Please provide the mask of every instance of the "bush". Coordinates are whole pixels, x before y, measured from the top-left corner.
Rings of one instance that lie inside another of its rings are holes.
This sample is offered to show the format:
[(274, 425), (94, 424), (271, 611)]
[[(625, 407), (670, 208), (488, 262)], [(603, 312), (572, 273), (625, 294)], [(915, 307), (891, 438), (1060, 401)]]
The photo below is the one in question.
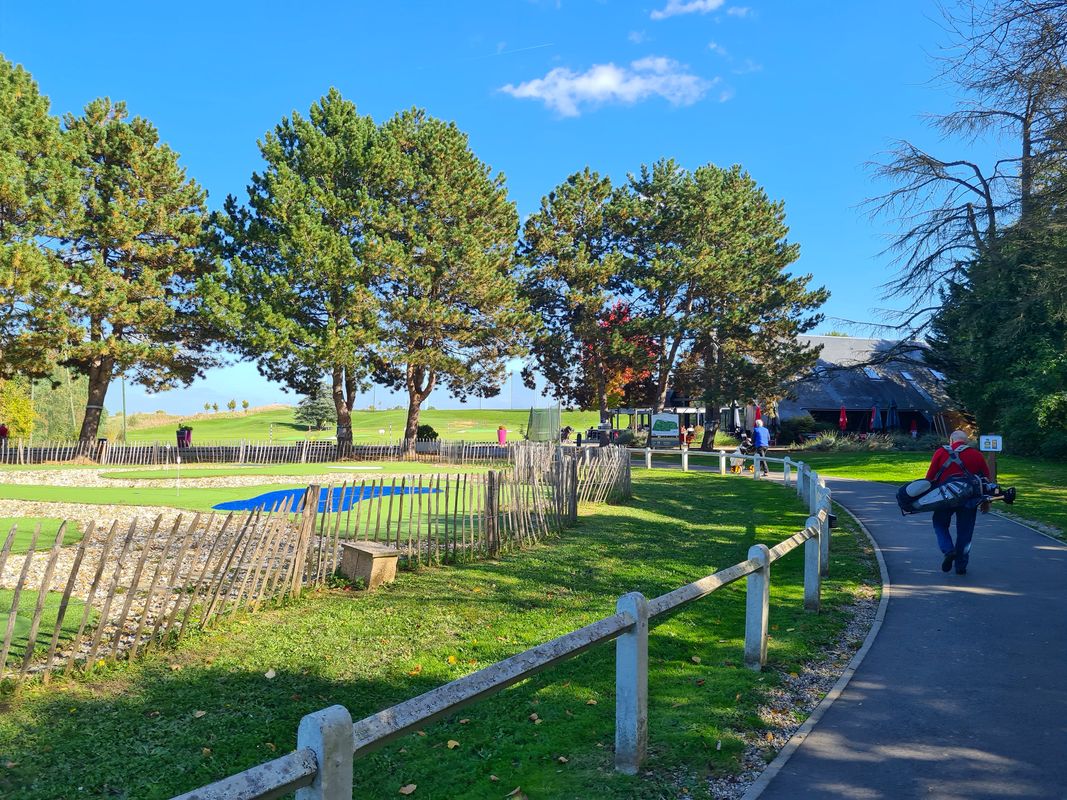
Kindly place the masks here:
[(817, 432), (817, 423), (809, 413), (782, 420), (780, 425), (779, 440), (782, 445), (795, 444), (802, 441), (803, 435)]
[(1040, 445), (1040, 451), (1041, 455), (1048, 458), (1059, 459), (1067, 458), (1067, 432), (1059, 431), (1049, 434)]
[(440, 437), (433, 427), (427, 424), (423, 424), (418, 426), (416, 435), (416, 439), (434, 441)]
[(636, 438), (632, 430), (625, 429), (618, 432), (617, 436), (614, 442), (615, 444), (628, 447), (632, 447), (636, 446)]

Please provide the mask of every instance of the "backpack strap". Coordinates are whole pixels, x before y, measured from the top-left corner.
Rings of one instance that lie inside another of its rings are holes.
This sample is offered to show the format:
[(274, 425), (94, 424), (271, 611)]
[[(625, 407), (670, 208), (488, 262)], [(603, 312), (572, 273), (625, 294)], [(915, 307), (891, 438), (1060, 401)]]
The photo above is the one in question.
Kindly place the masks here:
[(968, 469), (962, 460), (960, 452), (969, 448), (969, 445), (964, 445), (958, 448), (953, 448), (949, 445), (943, 445), (942, 448), (947, 452), (948, 457), (933, 478), (933, 483), (938, 483), (943, 473), (950, 464), (954, 464), (960, 468), (966, 476), (974, 477), (972, 472)]

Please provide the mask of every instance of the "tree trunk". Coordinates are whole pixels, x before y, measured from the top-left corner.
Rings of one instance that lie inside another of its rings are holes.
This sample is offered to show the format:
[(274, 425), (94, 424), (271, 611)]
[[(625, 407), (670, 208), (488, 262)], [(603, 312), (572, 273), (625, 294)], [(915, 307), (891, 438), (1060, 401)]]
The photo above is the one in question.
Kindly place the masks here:
[(351, 407), (350, 402), (346, 395), (346, 385), (344, 368), (335, 365), (332, 374), (332, 394), (336, 415), (336, 436), (339, 453), (348, 451), (352, 446)]
[(604, 374), (603, 366), (601, 365), (598, 376), (596, 389), (600, 422), (603, 423), (608, 420), (608, 404), (606, 380)]
[(79, 436), (79, 442), (83, 449), (95, 442), (98, 433), (103, 405), (110, 382), (113, 376), (114, 362), (112, 358), (104, 358), (91, 361), (88, 373), (88, 396), (83, 420)]
[(715, 449), (714, 445), (715, 439), (720, 423), (720, 417), (717, 410), (712, 418), (707, 412), (705, 415), (705, 425), (704, 434), (699, 449), (702, 451), (711, 451)]
[(414, 367), (409, 364), (407, 370), (406, 386), (409, 396), (409, 404), (404, 436), (404, 452), (409, 455), (414, 455), (416, 448), (416, 443), (421, 405), (430, 394), (435, 384), (436, 374), (432, 370), (428, 373), (421, 367)]

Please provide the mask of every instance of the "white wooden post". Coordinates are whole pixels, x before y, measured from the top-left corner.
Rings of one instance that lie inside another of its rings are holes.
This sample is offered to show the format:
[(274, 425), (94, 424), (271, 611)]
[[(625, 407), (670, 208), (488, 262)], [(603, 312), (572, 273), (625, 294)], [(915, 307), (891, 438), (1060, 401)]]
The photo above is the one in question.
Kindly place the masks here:
[(625, 774), (634, 775), (639, 771), (645, 758), (647, 749), (648, 644), (648, 602), (641, 593), (633, 592), (618, 598), (616, 612), (629, 614), (635, 621), (632, 628), (616, 639), (616, 717), (615, 762), (616, 770)]
[(796, 463), (796, 474), (795, 487), (798, 498), (802, 497), (805, 472), (805, 465), (802, 461)]
[(353, 759), (354, 745), (352, 719), (347, 709), (338, 704), (303, 717), (299, 725), (297, 749), (311, 749), (315, 754), (318, 768), (312, 786), (296, 790), (296, 800), (351, 800), (353, 792)]
[(646, 446), (645, 451), (645, 466), (648, 470), (652, 468), (652, 450), (650, 446)]
[(820, 569), (822, 529), (819, 518), (815, 516), (809, 516), (806, 522), (806, 528), (816, 532), (814, 536), (806, 541), (804, 547), (804, 606), (806, 610), (819, 612), (821, 604), (821, 567)]
[(726, 454), (724, 450), (719, 450), (719, 471), (721, 475), (727, 474), (726, 463)]
[(783, 464), (783, 485), (787, 486), (790, 484), (791, 472), (791, 466), (792, 462), (788, 456), (785, 456)]
[(688, 447), (683, 445), (681, 449), (681, 457), (682, 471), (687, 473), (688, 469)]
[(820, 525), (820, 571), (823, 576), (829, 576), (831, 531), (829, 525), (829, 515), (831, 511), (831, 498), (830, 491), (824, 487), (820, 487), (820, 507), (817, 511)]
[(814, 471), (809, 469), (808, 474), (808, 494), (807, 499), (809, 510), (809, 514), (816, 514), (818, 510), (818, 495), (819, 487), (817, 475)]
[(748, 559), (758, 559), (761, 563), (761, 568), (747, 576), (746, 589), (746, 631), (744, 653), (746, 667), (758, 672), (766, 662), (769, 606), (770, 561), (768, 548), (763, 543), (751, 546), (748, 552)]
[(759, 453), (755, 452), (753, 455), (753, 478), (757, 480), (760, 478), (761, 468), (761, 463), (762, 459)]

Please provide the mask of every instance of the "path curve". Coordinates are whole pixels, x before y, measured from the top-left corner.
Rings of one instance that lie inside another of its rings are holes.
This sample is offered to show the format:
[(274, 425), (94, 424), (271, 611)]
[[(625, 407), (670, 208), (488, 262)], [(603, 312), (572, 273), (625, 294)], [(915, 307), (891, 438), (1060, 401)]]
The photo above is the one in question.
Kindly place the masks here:
[(911, 798), (974, 800), (1013, 798), (1067, 799), (1067, 547), (1013, 521), (990, 514), (979, 518), (967, 575), (944, 574), (928, 514), (902, 518), (894, 501), (895, 488), (883, 484), (828, 478), (835, 499), (865, 524), (883, 552), (892, 586), (883, 627), (846, 688), (759, 797), (763, 800), (798, 800), (810, 798), (848, 798), (852, 800), (904, 800)]

